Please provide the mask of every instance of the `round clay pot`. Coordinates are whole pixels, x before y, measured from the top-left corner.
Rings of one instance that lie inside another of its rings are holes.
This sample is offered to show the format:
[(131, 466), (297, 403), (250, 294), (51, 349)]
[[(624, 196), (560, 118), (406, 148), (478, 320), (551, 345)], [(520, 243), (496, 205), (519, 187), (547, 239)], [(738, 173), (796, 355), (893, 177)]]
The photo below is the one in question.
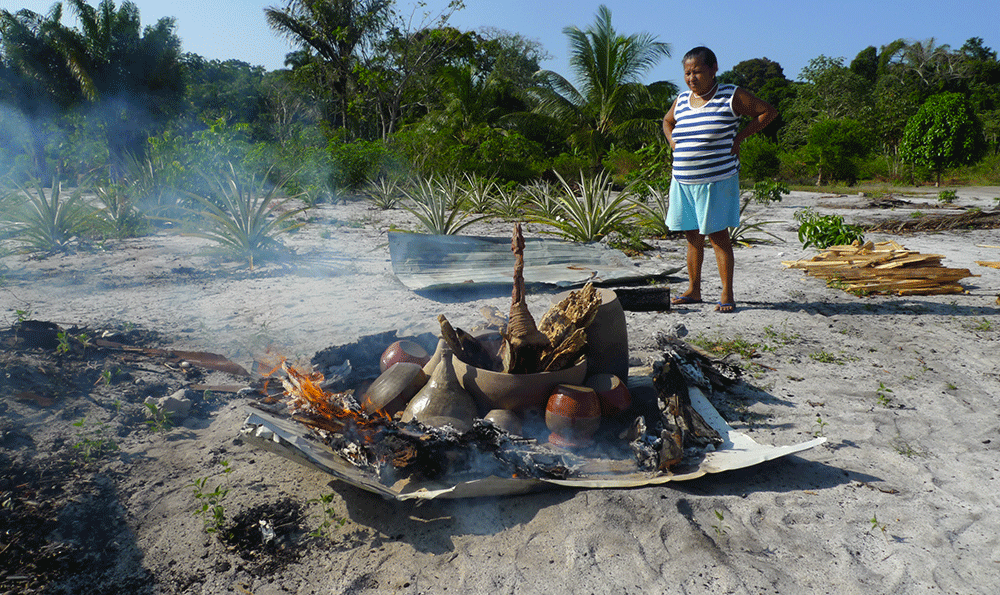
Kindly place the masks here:
[(426, 383), (428, 379), (421, 366), (415, 363), (401, 362), (391, 367), (380, 375), (368, 388), (360, 400), (361, 405), (364, 411), (370, 414), (381, 411), (391, 416), (405, 408), (407, 404), (421, 389)]
[(513, 411), (501, 409), (494, 409), (487, 413), (484, 419), (489, 421), (499, 428), (512, 435), (518, 436), (522, 435), (522, 423), (520, 418)]
[(594, 435), (600, 427), (601, 419), (600, 404), (596, 393), (589, 387), (583, 386), (560, 384), (552, 393), (547, 406), (545, 415), (546, 425), (550, 431), (549, 443), (562, 448), (582, 448), (592, 444)]
[(408, 340), (400, 340), (391, 344), (383, 353), (380, 360), (380, 370), (384, 372), (396, 363), (404, 362), (415, 363), (422, 367), (429, 361), (430, 356), (424, 348), (415, 342)]
[(603, 373), (588, 377), (585, 384), (596, 392), (600, 401), (602, 416), (611, 418), (615, 417), (631, 406), (631, 395), (626, 385), (616, 375)]
[(506, 409), (518, 412), (534, 407), (542, 408), (547, 401), (553, 388), (561, 383), (580, 384), (584, 381), (588, 367), (586, 359), (582, 358), (577, 364), (562, 370), (529, 374), (511, 374), (486, 370), (466, 364), (457, 358), (453, 358), (455, 371), (463, 388), (472, 395), (483, 410)]
[[(585, 352), (588, 364), (588, 373), (592, 375), (603, 373), (614, 374), (624, 381), (628, 378), (629, 347), (625, 314), (615, 292), (606, 288), (595, 288), (602, 300), (594, 319), (586, 329), (587, 346)], [(568, 291), (553, 297), (553, 303), (557, 303), (570, 295)]]

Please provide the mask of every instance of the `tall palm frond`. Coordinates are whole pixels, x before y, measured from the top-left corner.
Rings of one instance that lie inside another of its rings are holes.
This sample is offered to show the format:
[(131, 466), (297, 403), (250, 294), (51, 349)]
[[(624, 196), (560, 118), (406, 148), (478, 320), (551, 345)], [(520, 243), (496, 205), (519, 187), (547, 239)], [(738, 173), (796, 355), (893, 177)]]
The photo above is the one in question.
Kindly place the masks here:
[(646, 33), (623, 36), (613, 29), (610, 9), (601, 4), (594, 23), (585, 30), (572, 26), (562, 29), (570, 43), (570, 67), (577, 80), (577, 86), (558, 73), (542, 70), (535, 76), (540, 85), (532, 92), (536, 111), (567, 122), (573, 131), (570, 135), (571, 145), (589, 150), (595, 163), (611, 144), (636, 133), (656, 134), (655, 122), (661, 115), (652, 116), (643, 110), (652, 104), (652, 96), (641, 80), (642, 76), (663, 57), (670, 55), (671, 46)]

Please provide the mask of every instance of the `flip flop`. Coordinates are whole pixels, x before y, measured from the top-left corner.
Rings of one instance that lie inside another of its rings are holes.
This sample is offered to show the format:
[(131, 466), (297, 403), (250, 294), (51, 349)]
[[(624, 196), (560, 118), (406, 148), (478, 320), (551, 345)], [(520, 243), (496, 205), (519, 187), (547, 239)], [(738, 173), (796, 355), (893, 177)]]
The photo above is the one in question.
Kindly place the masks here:
[(727, 314), (736, 312), (736, 302), (723, 303), (720, 300), (715, 308), (715, 312), (725, 313)]
[(687, 296), (681, 295), (671, 300), (671, 305), (678, 305), (695, 304), (702, 303), (702, 300), (699, 298), (695, 298)]

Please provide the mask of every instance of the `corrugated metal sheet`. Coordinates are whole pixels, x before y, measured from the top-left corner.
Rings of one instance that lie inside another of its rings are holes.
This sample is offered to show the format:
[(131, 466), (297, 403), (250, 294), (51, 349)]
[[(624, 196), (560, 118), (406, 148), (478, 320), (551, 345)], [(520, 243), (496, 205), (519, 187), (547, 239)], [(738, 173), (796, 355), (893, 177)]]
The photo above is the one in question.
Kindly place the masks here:
[[(494, 237), (420, 234), (389, 232), (389, 248), (394, 273), (403, 284), (413, 291), (452, 288), (469, 284), (510, 285), (515, 264), (510, 239)], [(681, 267), (665, 268), (661, 265), (637, 263), (623, 253), (599, 243), (580, 243), (528, 237), (525, 241), (524, 262), (524, 276), (526, 284), (544, 284), (559, 287), (581, 286), (588, 282), (599, 284), (637, 281), (641, 279), (668, 275), (678, 271)]]

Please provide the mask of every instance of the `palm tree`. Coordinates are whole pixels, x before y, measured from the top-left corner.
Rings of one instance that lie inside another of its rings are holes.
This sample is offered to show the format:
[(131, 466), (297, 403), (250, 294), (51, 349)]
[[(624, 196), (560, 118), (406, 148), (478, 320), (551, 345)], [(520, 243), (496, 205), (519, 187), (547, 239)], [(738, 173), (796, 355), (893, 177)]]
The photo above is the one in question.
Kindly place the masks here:
[(373, 41), (376, 34), (388, 18), (394, 0), (290, 0), (285, 8), (271, 7), (265, 8), (264, 13), (269, 26), (279, 35), (312, 52), (326, 65), (326, 71), (336, 104), (333, 124), (341, 126), (346, 124), (357, 54), (360, 47)]
[(136, 3), (126, 0), (117, 9), (113, 0), (102, 0), (95, 9), (84, 0), (67, 0), (79, 20), (81, 29), (63, 37), (61, 41), (61, 49), (82, 91), (98, 110), (104, 124), (113, 176), (117, 176), (129, 154), (140, 158), (145, 156), (145, 143), (150, 127), (178, 114), (185, 89), (181, 62), (180, 41), (174, 32), (174, 18), (162, 18), (154, 25), (141, 29), (139, 10)]
[(16, 108), (26, 120), (29, 136), (33, 175), (37, 180), (51, 176), (45, 169), (46, 125), (62, 111), (83, 99), (79, 88), (74, 82), (74, 76), (60, 49), (66, 31), (61, 23), (62, 7), (57, 2), (45, 16), (26, 9), (13, 13), (0, 9), (0, 66), (4, 75), (0, 78), (0, 99)]
[(569, 125), (571, 129), (569, 140), (572, 146), (588, 151), (596, 164), (612, 143), (654, 134), (659, 130), (660, 110), (649, 109), (652, 103), (649, 90), (641, 81), (641, 77), (663, 57), (670, 57), (671, 46), (646, 33), (623, 36), (616, 32), (611, 23), (611, 12), (604, 4), (598, 8), (595, 22), (585, 30), (572, 26), (562, 29), (570, 43), (570, 66), (580, 84), (579, 89), (563, 76), (546, 69), (535, 74), (542, 85), (535, 90), (536, 112), (550, 116)]

